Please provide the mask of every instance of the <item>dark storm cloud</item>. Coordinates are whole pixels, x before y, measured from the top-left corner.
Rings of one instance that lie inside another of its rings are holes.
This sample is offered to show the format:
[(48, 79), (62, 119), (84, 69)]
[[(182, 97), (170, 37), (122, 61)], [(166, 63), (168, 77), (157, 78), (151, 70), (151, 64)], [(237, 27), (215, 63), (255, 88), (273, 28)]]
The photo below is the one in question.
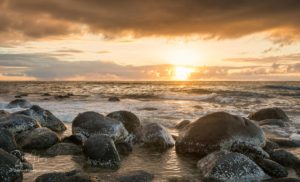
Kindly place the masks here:
[[(8, 33), (15, 32), (28, 37), (38, 38), (56, 35), (64, 35), (78, 33), (84, 29), (93, 33), (103, 33), (108, 37), (113, 37), (127, 33), (131, 33), (137, 36), (170, 36), (196, 34), (210, 38), (234, 38), (262, 31), (272, 31), (272, 35), (275, 36), (274, 41), (291, 41), (294, 37), (299, 38), (300, 22), (300, 0), (294, 0), (200, 0), (116, 0), (112, 1), (102, 0), (52, 0), (48, 1), (40, 0), (1, 0), (0, 3), (0, 31)], [(288, 33), (293, 31), (293, 35)]]

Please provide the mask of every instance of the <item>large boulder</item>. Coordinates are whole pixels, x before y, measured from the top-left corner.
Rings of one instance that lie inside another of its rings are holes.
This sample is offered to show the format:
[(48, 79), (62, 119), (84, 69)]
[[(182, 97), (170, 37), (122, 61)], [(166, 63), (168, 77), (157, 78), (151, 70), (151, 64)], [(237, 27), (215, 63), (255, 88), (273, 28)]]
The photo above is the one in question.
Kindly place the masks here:
[(124, 141), (128, 136), (128, 132), (124, 126), (120, 121), (106, 117), (98, 113), (90, 111), (91, 112), (87, 112), (81, 113), (73, 120), (72, 127), (72, 133), (75, 134), (81, 134), (87, 137), (89, 137), (98, 134), (102, 134), (110, 136), (114, 141)]
[(286, 167), (295, 167), (300, 166), (300, 159), (296, 156), (290, 152), (282, 149), (278, 149), (271, 152), (270, 153), (270, 158), (274, 161), (275, 161), (280, 164)]
[(2, 149), (0, 147), (0, 181), (7, 182), (21, 182), (23, 177), (22, 171), (23, 167), (22, 166), (22, 162), (16, 157), (8, 153)]
[(223, 112), (216, 112), (205, 116), (190, 124), (182, 130), (176, 142), (176, 151), (183, 154), (187, 153), (194, 154), (201, 156), (204, 156), (214, 151), (222, 149), (230, 150), (230, 149), (233, 144), (242, 143), (245, 145), (257, 146), (262, 147), (265, 145), (265, 137), (264, 133), (260, 127), (255, 123), (247, 119), (237, 116), (233, 115)]
[(90, 182), (95, 181), (90, 178), (90, 177), (79, 170), (72, 170), (74, 171), (64, 172), (59, 172), (47, 173), (37, 177), (35, 180), (35, 182)]
[(143, 127), (143, 141), (145, 145), (146, 146), (152, 148), (160, 150), (158, 151), (163, 151), (169, 148), (174, 146), (175, 142), (173, 138), (169, 133), (166, 128), (161, 125), (157, 123), (149, 123)]
[(91, 137), (84, 143), (83, 148), (83, 150), (84, 154), (88, 160), (88, 163), (92, 166), (103, 168), (117, 169), (120, 165), (120, 158), (117, 150), (113, 141), (110, 136), (104, 135), (95, 135)]
[(262, 109), (249, 115), (249, 119), (257, 121), (260, 121), (268, 119), (279, 119), (285, 121), (289, 121), (289, 119), (285, 112), (282, 109), (274, 107), (275, 108), (268, 108)]
[(0, 129), (0, 148), (4, 149), (5, 151), (10, 152), (17, 149), (17, 145), (13, 134), (6, 129)]
[(175, 128), (178, 129), (182, 129), (187, 126), (187, 125), (191, 123), (191, 121), (189, 120), (184, 120), (182, 121), (177, 124), (176, 124)]
[(107, 116), (107, 117), (112, 118), (116, 120), (121, 121), (129, 133), (130, 135), (131, 133), (134, 138), (134, 141), (139, 141), (139, 140), (141, 136), (141, 123), (139, 119), (136, 115), (131, 112), (127, 111), (114, 111), (116, 112), (109, 113)]
[(59, 143), (54, 145), (48, 149), (47, 149), (46, 153), (49, 155), (55, 156), (58, 155), (78, 155), (82, 154), (82, 148), (77, 145), (70, 143)]
[(66, 130), (66, 126), (64, 125), (62, 121), (61, 121), (56, 117), (49, 111), (44, 109), (37, 105), (33, 105), (31, 108), (26, 110), (17, 112), (17, 114), (21, 114), (26, 115), (38, 121), (42, 127), (46, 127), (52, 130), (57, 132), (61, 132)]
[(22, 133), (16, 135), (16, 140), (19, 146), (24, 149), (33, 150), (35, 149), (38, 150), (46, 149), (52, 146), (58, 142), (59, 142), (59, 138), (58, 135), (54, 132), (47, 128), (35, 128), (37, 129), (22, 132)]
[(276, 162), (269, 159), (259, 159), (255, 161), (256, 163), (257, 164), (263, 169), (265, 173), (272, 177), (277, 178), (281, 178), (286, 177), (288, 176), (288, 172), (286, 168), (285, 167), (281, 165)]
[(18, 108), (16, 107), (25, 108), (30, 108), (32, 105), (30, 102), (24, 99), (16, 99), (12, 101), (11, 101), (6, 107), (10, 109), (13, 108)]
[(214, 180), (227, 181), (235, 181), (250, 180), (248, 179), (255, 180), (253, 181), (262, 179), (267, 176), (262, 169), (254, 162), (249, 158), (243, 154), (225, 151), (217, 151), (210, 154), (198, 161), (197, 166), (199, 170), (202, 177)]
[(17, 133), (28, 130), (32, 130), (32, 129), (40, 127), (39, 123), (34, 119), (24, 115), (18, 114), (12, 114), (6, 117), (0, 118), (0, 128), (3, 128), (8, 130), (14, 134)]

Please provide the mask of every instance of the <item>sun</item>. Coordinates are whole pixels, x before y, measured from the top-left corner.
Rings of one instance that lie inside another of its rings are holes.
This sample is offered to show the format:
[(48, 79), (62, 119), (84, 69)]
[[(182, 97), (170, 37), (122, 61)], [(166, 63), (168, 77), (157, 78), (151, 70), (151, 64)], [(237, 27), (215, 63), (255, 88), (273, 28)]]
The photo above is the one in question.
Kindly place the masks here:
[(194, 69), (188, 67), (176, 66), (174, 69), (174, 74), (173, 79), (175, 80), (184, 81), (188, 80), (191, 75), (194, 71)]

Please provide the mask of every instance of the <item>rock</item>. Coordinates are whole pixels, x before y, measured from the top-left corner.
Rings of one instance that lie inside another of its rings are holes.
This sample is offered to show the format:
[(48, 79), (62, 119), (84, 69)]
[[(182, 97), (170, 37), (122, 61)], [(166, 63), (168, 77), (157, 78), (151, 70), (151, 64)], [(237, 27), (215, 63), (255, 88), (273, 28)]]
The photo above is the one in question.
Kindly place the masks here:
[(173, 138), (166, 129), (166, 128), (161, 125), (157, 123), (152, 123), (145, 125), (143, 128), (143, 141), (145, 146), (156, 149), (160, 151), (164, 151), (174, 146), (175, 142)]
[(87, 112), (81, 113), (73, 120), (72, 127), (72, 133), (75, 134), (81, 134), (87, 137), (89, 137), (98, 134), (104, 134), (110, 136), (113, 140), (117, 142), (121, 142), (125, 140), (128, 136), (128, 132), (120, 121), (106, 117), (98, 113), (90, 111), (91, 112)]
[(240, 181), (248, 179), (255, 180), (263, 179), (266, 175), (260, 167), (256, 164), (249, 158), (243, 154), (230, 152), (226, 151), (217, 151), (210, 154), (198, 161), (197, 166), (200, 172), (202, 177), (207, 178), (225, 181)]
[(52, 131), (47, 128), (36, 128), (36, 129), (28, 131), (25, 131), (21, 133), (16, 135), (16, 140), (19, 146), (24, 149), (32, 150), (36, 149), (37, 150), (46, 149), (52, 146), (58, 142), (59, 142), (59, 138), (56, 133)]
[(207, 182), (205, 181), (210, 182), (222, 182), (218, 180), (211, 180), (207, 181), (209, 180), (204, 180), (196, 179), (192, 177), (188, 176), (173, 176), (175, 177), (170, 177), (168, 178), (168, 182)]
[(45, 93), (41, 94), (41, 96), (44, 96), (47, 97), (52, 95), (49, 93)]
[(30, 102), (24, 99), (16, 99), (12, 101), (5, 107), (7, 108), (11, 108), (9, 109), (14, 108), (18, 108), (16, 107), (25, 108), (30, 108), (32, 105)]
[(79, 170), (73, 170), (73, 171), (62, 173), (64, 172), (56, 172), (44, 174), (36, 178), (35, 182), (91, 182), (93, 181), (92, 178), (91, 178), (85, 174), (84, 174)]
[(29, 95), (26, 93), (21, 93), (17, 95), (15, 95), (15, 98), (19, 98), (26, 97)]
[(23, 177), (22, 171), (23, 167), (21, 161), (16, 157), (8, 153), (2, 149), (0, 147), (0, 181), (7, 182), (21, 182)]
[(59, 132), (65, 131), (67, 129), (63, 122), (61, 121), (56, 117), (49, 111), (42, 108), (37, 105), (33, 105), (31, 108), (23, 111), (17, 112), (17, 114), (22, 114), (31, 117), (39, 122), (42, 127), (46, 127), (54, 131)]
[(77, 145), (83, 145), (83, 144), (87, 139), (87, 137), (79, 133), (78, 134), (74, 134), (70, 136), (68, 136), (62, 139), (62, 142), (69, 143), (73, 143)]
[(266, 145), (262, 148), (268, 153), (269, 153), (273, 151), (274, 151), (274, 150), (279, 148), (279, 145), (277, 143), (273, 142), (272, 141), (268, 139), (267, 141), (266, 139)]
[(289, 121), (289, 119), (285, 112), (282, 109), (274, 107), (275, 108), (268, 108), (262, 109), (256, 112), (249, 115), (249, 119), (257, 121), (260, 121), (268, 119), (277, 119), (285, 121)]
[(178, 129), (182, 129), (187, 126), (187, 125), (191, 123), (191, 121), (189, 120), (184, 120), (182, 121), (177, 124), (176, 124), (175, 128)]
[(262, 159), (269, 158), (270, 157), (268, 153), (264, 151), (261, 147), (250, 145), (243, 143), (234, 143), (231, 147), (230, 151), (240, 153), (245, 155), (251, 159), (254, 160), (258, 159)]
[(108, 100), (110, 102), (119, 102), (121, 100), (117, 97), (113, 96), (114, 97), (109, 97)]
[(8, 130), (14, 134), (17, 133), (28, 130), (32, 130), (32, 129), (40, 127), (39, 123), (36, 120), (24, 115), (18, 114), (12, 114), (8, 116), (3, 118), (0, 118), (0, 128), (3, 128)]
[(88, 161), (89, 164), (96, 167), (106, 168), (115, 169), (119, 168), (120, 164), (120, 158), (117, 150), (113, 141), (109, 136), (105, 135), (95, 135), (91, 137), (84, 143), (83, 148), (84, 155), (87, 157)]
[(13, 134), (9, 131), (6, 129), (0, 129), (0, 148), (1, 148), (6, 151), (9, 152), (10, 152), (17, 149), (17, 145)]
[(282, 178), (278, 179), (266, 180), (269, 182), (300, 182), (300, 179), (294, 178)]
[(55, 156), (58, 155), (78, 155), (82, 154), (82, 148), (74, 144), (70, 143), (58, 143), (47, 149), (46, 153), (49, 155)]
[(268, 159), (260, 159), (255, 161), (256, 163), (257, 164), (263, 169), (265, 173), (272, 177), (277, 178), (281, 178), (286, 177), (288, 176), (288, 172), (285, 167), (284, 167), (276, 162)]
[(108, 117), (122, 122), (127, 131), (132, 135), (134, 143), (140, 141), (141, 137), (141, 129), (142, 129), (140, 120), (139, 119), (136, 115), (131, 112), (127, 111), (116, 111), (111, 113), (110, 113), (106, 116)]
[(150, 182), (154, 179), (154, 175), (142, 170), (136, 170), (138, 171), (133, 171), (123, 174), (119, 175), (117, 181), (120, 182)]
[(190, 124), (181, 131), (179, 136), (176, 142), (176, 152), (184, 154), (195, 154), (199, 156), (204, 156), (214, 151), (222, 149), (230, 150), (232, 144), (239, 143), (247, 144), (248, 145), (261, 147), (265, 145), (265, 137), (264, 133), (260, 127), (255, 123), (247, 119), (237, 116), (233, 115), (223, 112), (216, 112), (205, 116)]
[(130, 154), (132, 151), (133, 150), (132, 145), (126, 142), (121, 142), (123, 143), (116, 143), (115, 145), (117, 150), (119, 154), (126, 156)]
[(272, 160), (286, 167), (294, 167), (299, 165), (300, 163), (300, 161), (298, 157), (291, 153), (287, 151), (282, 149), (277, 149), (279, 150), (275, 150), (269, 154), (271, 159)]
[(141, 108), (138, 108), (138, 110), (145, 111), (153, 111), (158, 110), (158, 108), (152, 107), (145, 107)]
[(10, 113), (4, 110), (0, 110), (0, 118), (6, 117), (10, 115)]
[(277, 144), (281, 147), (289, 148), (290, 147), (298, 147), (300, 146), (300, 142), (298, 141), (296, 141), (284, 138), (269, 138), (269, 140)]
[(259, 122), (260, 127), (261, 126), (268, 125), (273, 125), (281, 127), (285, 127), (286, 126), (285, 122), (286, 123), (285, 121), (278, 119), (265, 119), (267, 120), (263, 120)]

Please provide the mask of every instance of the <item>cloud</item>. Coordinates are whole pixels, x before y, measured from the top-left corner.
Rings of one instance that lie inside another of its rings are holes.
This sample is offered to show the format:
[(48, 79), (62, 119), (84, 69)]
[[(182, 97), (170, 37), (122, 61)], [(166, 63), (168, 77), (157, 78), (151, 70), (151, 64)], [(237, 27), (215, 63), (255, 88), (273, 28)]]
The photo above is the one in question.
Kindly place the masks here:
[[(0, 78), (3, 79), (19, 79), (23, 77), (22, 79), (47, 80), (171, 80), (175, 73), (175, 68), (171, 65), (157, 65), (141, 66), (121, 65), (113, 62), (93, 61), (63, 61), (50, 54), (44, 54), (41, 53), (37, 54), (0, 54)], [(270, 65), (250, 66), (245, 66), (239, 67), (229, 66), (193, 67), (194, 71), (191, 75), (190, 79), (195, 80), (299, 80), (300, 78), (300, 63), (275, 63), (275, 62)]]
[(259, 32), (269, 31), (273, 40), (282, 43), (288, 43), (300, 38), (300, 23), (299, 19), (300, 15), (300, 0), (270, 0), (266, 1), (256, 0), (200, 0), (180, 0), (176, 1), (172, 0), (126, 0), (118, 1), (96, 0), (53, 0), (49, 1), (37, 0), (0, 0), (0, 35), (9, 34), (8, 38), (12, 39), (21, 38), (44, 38), (54, 36), (61, 36), (79, 34), (86, 32), (103, 34), (107, 37), (112, 37), (131, 34), (137, 37), (144, 36), (174, 36), (197, 35), (208, 38), (235, 38)]

